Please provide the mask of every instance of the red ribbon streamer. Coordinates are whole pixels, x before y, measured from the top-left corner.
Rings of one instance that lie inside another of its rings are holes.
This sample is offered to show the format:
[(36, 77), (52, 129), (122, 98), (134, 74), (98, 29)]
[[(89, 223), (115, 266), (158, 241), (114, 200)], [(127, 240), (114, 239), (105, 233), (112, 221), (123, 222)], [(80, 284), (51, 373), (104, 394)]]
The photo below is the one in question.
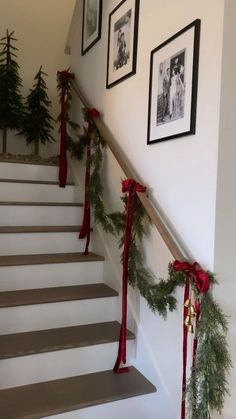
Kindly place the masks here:
[(86, 256), (89, 252), (90, 234), (91, 228), (91, 211), (88, 191), (90, 179), (90, 167), (91, 145), (91, 136), (92, 132), (93, 124), (92, 120), (100, 115), (98, 111), (95, 108), (86, 110), (88, 119), (88, 125), (87, 148), (86, 165), (85, 180), (85, 188), (84, 203), (84, 207), (83, 220), (79, 236), (80, 239), (84, 239), (86, 236), (86, 242), (84, 254)]
[[(61, 106), (60, 123), (61, 121), (60, 131), (61, 135), (60, 144), (60, 156), (59, 179), (59, 185), (60, 187), (64, 187), (66, 186), (67, 174), (67, 166), (66, 145), (67, 133), (66, 110), (65, 102), (66, 94), (66, 88), (62, 86), (61, 93), (61, 99), (60, 97)], [(60, 71), (62, 72), (58, 72), (58, 75), (64, 79), (66, 81), (68, 81), (74, 79), (74, 74), (73, 74), (68, 71)]]
[[(173, 268), (175, 271), (184, 272), (186, 273), (186, 280), (184, 294), (184, 304), (188, 298), (189, 300), (190, 286), (190, 277), (192, 277), (199, 293), (204, 293), (208, 291), (210, 286), (209, 276), (200, 266), (197, 262), (191, 264), (187, 262), (181, 262), (177, 260), (173, 264)], [(182, 392), (181, 415), (181, 419), (186, 419), (186, 391), (187, 379), (186, 375), (187, 365), (188, 339), (188, 330), (185, 324), (185, 320), (188, 313), (188, 307), (184, 306), (183, 313), (183, 362), (182, 385)], [(195, 364), (197, 350), (197, 346), (198, 342), (195, 336), (193, 347), (193, 367)], [(199, 300), (195, 303), (196, 313), (197, 311), (196, 320), (196, 326), (200, 316), (201, 309)]]
[(122, 288), (122, 319), (120, 331), (119, 346), (117, 359), (114, 368), (114, 372), (119, 373), (127, 372), (129, 368), (120, 368), (121, 363), (126, 364), (126, 340), (127, 318), (127, 300), (128, 278), (128, 270), (129, 254), (132, 237), (132, 228), (135, 212), (135, 198), (137, 192), (145, 192), (146, 188), (142, 185), (138, 184), (135, 180), (131, 179), (127, 179), (122, 182), (122, 192), (124, 193), (128, 192), (128, 197), (126, 206), (125, 225), (124, 245), (123, 260)]

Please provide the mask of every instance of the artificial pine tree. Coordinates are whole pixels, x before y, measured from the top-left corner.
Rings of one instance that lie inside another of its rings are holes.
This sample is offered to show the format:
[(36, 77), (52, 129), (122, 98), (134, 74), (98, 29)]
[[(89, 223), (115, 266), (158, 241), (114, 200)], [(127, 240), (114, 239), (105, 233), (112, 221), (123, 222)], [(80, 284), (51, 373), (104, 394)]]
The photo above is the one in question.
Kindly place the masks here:
[(26, 99), (26, 109), (21, 131), (19, 133), (20, 135), (24, 135), (28, 144), (34, 142), (35, 146), (35, 154), (38, 155), (39, 153), (39, 142), (43, 143), (50, 142), (54, 141), (54, 140), (51, 134), (53, 127), (50, 123), (55, 120), (52, 117), (49, 112), (49, 108), (52, 106), (47, 94), (47, 86), (44, 77), (48, 75), (42, 71), (42, 65), (34, 78), (35, 82), (32, 89), (30, 89), (30, 92)]
[(5, 155), (7, 148), (7, 129), (20, 129), (24, 112), (24, 108), (20, 91), (22, 81), (19, 75), (19, 66), (15, 59), (17, 57), (16, 52), (18, 50), (13, 44), (17, 39), (13, 37), (14, 31), (10, 33), (7, 29), (6, 36), (1, 39), (0, 45), (2, 45), (2, 49), (0, 52), (0, 129), (3, 130), (3, 146), (2, 150)]

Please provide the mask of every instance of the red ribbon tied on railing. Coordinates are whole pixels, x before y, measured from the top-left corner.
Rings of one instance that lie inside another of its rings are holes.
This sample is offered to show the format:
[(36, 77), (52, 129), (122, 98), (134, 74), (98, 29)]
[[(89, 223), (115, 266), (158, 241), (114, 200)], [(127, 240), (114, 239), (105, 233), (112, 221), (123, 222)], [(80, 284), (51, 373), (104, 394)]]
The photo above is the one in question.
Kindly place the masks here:
[(57, 74), (63, 78), (65, 80), (73, 80), (75, 78), (74, 74), (69, 72), (69, 70), (65, 70), (61, 71), (58, 71)]
[(99, 112), (94, 108), (90, 109), (86, 109), (86, 111), (88, 118), (87, 144), (86, 170), (85, 175), (85, 186), (84, 203), (84, 207), (83, 220), (79, 236), (80, 239), (84, 239), (86, 236), (86, 242), (84, 254), (87, 255), (89, 251), (90, 236), (91, 224), (91, 213), (89, 197), (89, 193), (88, 188), (89, 190), (90, 174), (90, 167), (91, 145), (91, 137), (93, 125), (93, 119), (100, 116)]
[(181, 262), (177, 260), (173, 263), (173, 269), (176, 271), (182, 271), (186, 272), (186, 275), (191, 275), (193, 279), (199, 293), (204, 293), (208, 291), (210, 286), (209, 276), (207, 272), (203, 271), (200, 265), (196, 262), (192, 264), (191, 264), (187, 262)]
[(97, 109), (93, 108), (89, 109), (87, 109), (87, 114), (89, 119), (98, 118), (100, 115), (99, 111)]
[(144, 192), (146, 191), (146, 187), (138, 183), (133, 179), (127, 179), (123, 181), (122, 182), (122, 191), (123, 193), (128, 192), (136, 194), (136, 192)]
[(122, 193), (128, 193), (128, 197), (126, 206), (125, 219), (124, 247), (123, 256), (123, 262), (122, 285), (122, 317), (120, 333), (118, 354), (116, 362), (114, 368), (114, 372), (120, 373), (123, 372), (127, 372), (129, 368), (120, 368), (121, 363), (126, 364), (126, 340), (127, 318), (127, 300), (128, 278), (128, 274), (129, 254), (132, 237), (132, 228), (135, 212), (135, 200), (137, 192), (145, 192), (146, 188), (142, 185), (138, 183), (133, 179), (127, 179), (122, 182)]
[[(209, 276), (207, 272), (206, 273), (196, 261), (192, 264), (187, 262), (183, 262), (176, 260), (172, 265), (174, 270), (178, 272), (185, 272), (186, 276), (186, 280), (184, 293), (184, 304), (190, 297), (190, 277), (193, 278), (194, 283), (199, 293), (205, 293), (209, 290), (210, 284)], [(181, 415), (181, 419), (186, 419), (186, 405), (185, 398), (187, 382), (187, 365), (188, 343), (188, 330), (185, 324), (185, 320), (188, 313), (188, 309), (185, 304), (184, 305), (183, 314), (183, 362), (182, 385), (182, 394)], [(196, 316), (196, 326), (199, 320), (201, 312), (201, 305), (198, 299), (195, 304)], [(194, 368), (196, 356), (198, 341), (195, 335), (193, 346), (193, 366)]]
[(61, 86), (60, 100), (61, 104), (60, 125), (60, 131), (61, 135), (60, 142), (60, 157), (59, 180), (59, 187), (66, 187), (67, 173), (67, 164), (66, 149), (67, 129), (66, 112), (66, 108), (65, 104), (66, 98), (67, 82), (74, 79), (74, 74), (69, 72), (67, 69), (63, 71), (58, 71), (57, 73), (59, 77), (60, 77), (62, 81)]

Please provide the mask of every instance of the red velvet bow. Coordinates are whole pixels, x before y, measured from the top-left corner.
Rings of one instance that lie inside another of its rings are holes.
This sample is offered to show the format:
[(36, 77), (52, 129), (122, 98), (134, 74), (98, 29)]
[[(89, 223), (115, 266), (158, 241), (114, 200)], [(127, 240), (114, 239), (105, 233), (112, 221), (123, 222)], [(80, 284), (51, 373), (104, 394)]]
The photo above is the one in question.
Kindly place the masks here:
[(128, 192), (144, 192), (146, 191), (146, 187), (138, 183), (133, 179), (125, 179), (122, 183), (122, 191), (123, 193)]
[(90, 118), (98, 118), (100, 115), (99, 111), (98, 111), (94, 108), (90, 108), (92, 109), (87, 109), (89, 119)]
[(177, 260), (173, 263), (173, 269), (176, 271), (182, 271), (186, 272), (187, 275), (192, 275), (193, 278), (199, 293), (204, 293), (208, 291), (210, 286), (209, 275), (204, 271), (202, 269), (198, 263), (196, 262), (192, 264), (191, 264), (187, 262), (181, 262)]
[(64, 70), (62, 71), (58, 71), (57, 74), (68, 80), (71, 79), (73, 80), (75, 77), (75, 76), (72, 72), (71, 74), (68, 70)]

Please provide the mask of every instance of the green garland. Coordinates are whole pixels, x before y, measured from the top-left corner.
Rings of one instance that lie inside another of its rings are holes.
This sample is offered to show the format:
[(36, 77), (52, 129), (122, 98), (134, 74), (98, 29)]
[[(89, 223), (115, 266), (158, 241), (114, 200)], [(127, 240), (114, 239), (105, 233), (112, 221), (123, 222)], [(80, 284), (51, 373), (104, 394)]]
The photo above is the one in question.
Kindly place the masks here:
[[(215, 410), (220, 413), (223, 409), (225, 396), (228, 394), (228, 389), (227, 376), (231, 367), (232, 367), (226, 336), (228, 329), (226, 316), (213, 298), (211, 291), (203, 294), (197, 295), (201, 302), (201, 315), (196, 330), (196, 335), (198, 339), (198, 347), (196, 357), (195, 366), (192, 370), (192, 372), (187, 389), (187, 399), (188, 405), (191, 409), (191, 419), (211, 419), (211, 411)], [(212, 284), (215, 280), (213, 275), (209, 273)]]
[[(135, 220), (132, 227), (132, 239), (129, 260), (129, 284), (134, 288), (138, 287), (141, 294), (147, 301), (149, 306), (152, 311), (156, 311), (165, 318), (169, 309), (172, 312), (176, 307), (177, 302), (175, 297), (171, 295), (175, 287), (180, 284), (173, 281), (168, 282), (164, 280), (159, 281), (156, 285), (156, 280), (150, 270), (145, 267), (144, 261), (142, 255), (141, 244), (144, 236), (147, 235), (148, 227), (151, 222), (139, 199), (136, 196), (136, 205)], [(100, 225), (105, 231), (119, 237), (119, 247), (122, 248), (124, 241), (123, 237), (125, 226), (125, 219), (124, 212), (117, 212), (107, 213), (103, 201), (103, 193), (104, 189), (101, 180), (101, 172), (103, 161), (103, 152), (105, 147), (105, 143), (100, 134), (94, 122), (90, 120), (88, 111), (84, 108), (84, 118), (86, 122), (90, 122), (92, 127), (91, 136), (91, 142), (90, 173), (89, 198), (93, 213), (95, 223)], [(78, 161), (83, 158), (84, 153), (87, 142), (87, 130), (84, 128), (84, 134), (79, 137), (79, 141), (71, 147), (72, 155), (77, 157)], [(185, 274), (182, 274), (182, 286), (185, 282)], [(126, 198), (122, 197), (123, 204), (126, 204)], [(79, 149), (79, 153), (75, 152)]]
[[(64, 91), (65, 93), (65, 117), (67, 125), (69, 128), (69, 130), (67, 130), (67, 149), (71, 151), (73, 155), (73, 150), (76, 146), (78, 143), (78, 135), (79, 125), (75, 122), (71, 120), (70, 115), (71, 104), (72, 100), (71, 87), (72, 79), (70, 78), (65, 77), (64, 73), (69, 73), (69, 69), (68, 69), (64, 72), (58, 72), (57, 75), (57, 90), (59, 93), (60, 98), (61, 96), (61, 92)], [(58, 123), (61, 125), (61, 118), (60, 113), (56, 121)], [(76, 142), (74, 140), (75, 138)]]
[[(232, 365), (226, 340), (227, 328), (227, 318), (213, 298), (211, 290), (203, 294), (199, 293), (192, 277), (190, 275), (191, 288), (194, 292), (195, 298), (199, 300), (201, 305), (201, 314), (196, 329), (196, 336), (198, 340), (198, 344), (195, 362), (187, 388), (186, 395), (189, 418), (194, 419), (210, 419), (212, 411), (222, 412), (225, 397), (228, 393), (227, 376)], [(159, 313), (162, 317), (166, 318), (168, 311), (176, 310), (177, 302), (175, 292), (178, 286), (184, 287), (186, 280), (186, 273), (174, 271), (172, 263), (169, 264), (167, 279), (156, 279), (152, 273), (145, 265), (142, 254), (142, 240), (147, 233), (150, 220), (137, 196), (136, 205), (135, 219), (132, 229), (132, 239), (129, 258), (129, 275), (128, 280), (131, 287), (139, 289), (140, 293), (146, 300), (151, 310)], [(95, 222), (101, 226), (105, 232), (112, 234), (116, 237), (120, 237), (118, 246), (123, 249), (125, 220), (124, 212), (106, 213), (103, 201), (103, 193), (104, 189), (101, 180), (101, 173), (105, 144), (94, 122), (89, 117), (89, 112), (85, 108), (84, 113), (85, 122), (90, 122), (91, 147), (89, 196)], [(84, 128), (84, 134), (79, 137), (79, 141), (75, 143), (70, 143), (71, 154), (79, 160), (83, 158), (89, 132)], [(214, 275), (208, 271), (211, 288), (216, 282)], [(126, 205), (126, 198), (122, 197), (122, 201)]]

